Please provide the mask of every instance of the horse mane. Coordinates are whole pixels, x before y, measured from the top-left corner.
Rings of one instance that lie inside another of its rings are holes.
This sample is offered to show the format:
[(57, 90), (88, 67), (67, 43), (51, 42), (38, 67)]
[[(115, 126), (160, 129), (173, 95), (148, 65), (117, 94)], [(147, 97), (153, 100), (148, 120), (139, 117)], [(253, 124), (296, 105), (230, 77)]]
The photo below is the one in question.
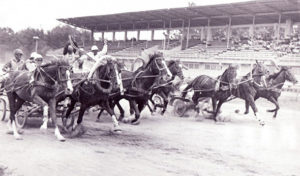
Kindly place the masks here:
[[(221, 79), (225, 77), (224, 76), (227, 74), (228, 70), (230, 70), (234, 68), (230, 66), (222, 73), (222, 75), (220, 77)], [(218, 78), (219, 78), (219, 77), (218, 76)]]
[(149, 59), (148, 63), (147, 63), (145, 68), (149, 68), (148, 67), (152, 61), (156, 58), (164, 56), (161, 54), (163, 53), (156, 52), (153, 54), (149, 55)]
[(167, 66), (169, 67), (177, 62), (173, 60), (171, 60), (169, 61)]

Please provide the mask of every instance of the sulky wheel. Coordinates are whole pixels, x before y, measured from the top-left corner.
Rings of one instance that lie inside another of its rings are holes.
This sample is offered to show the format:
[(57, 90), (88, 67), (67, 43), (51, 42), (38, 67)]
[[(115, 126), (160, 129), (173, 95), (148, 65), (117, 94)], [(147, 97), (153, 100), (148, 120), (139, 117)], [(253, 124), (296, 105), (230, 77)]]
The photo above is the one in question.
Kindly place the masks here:
[(152, 98), (153, 102), (157, 105), (163, 105), (164, 100), (163, 99), (160, 95), (156, 94), (154, 94)]
[(175, 115), (180, 116), (178, 117), (183, 117), (186, 111), (186, 105), (187, 103), (179, 99), (178, 99), (173, 102), (174, 110), (173, 110)]
[(28, 119), (28, 113), (27, 109), (28, 110), (27, 106), (22, 106), (15, 115), (16, 119), (16, 124), (18, 128), (24, 128)]
[(0, 117), (2, 121), (4, 121), (6, 116), (6, 110), (7, 112), (6, 105), (7, 107), (6, 100), (2, 98), (0, 98), (0, 99)]

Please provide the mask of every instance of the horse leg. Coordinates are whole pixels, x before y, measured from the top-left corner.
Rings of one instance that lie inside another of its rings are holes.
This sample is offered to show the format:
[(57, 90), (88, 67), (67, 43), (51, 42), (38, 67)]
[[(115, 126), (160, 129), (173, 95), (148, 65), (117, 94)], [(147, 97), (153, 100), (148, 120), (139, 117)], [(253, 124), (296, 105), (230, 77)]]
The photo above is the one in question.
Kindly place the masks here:
[(133, 115), (135, 112), (135, 110), (133, 102), (135, 100), (131, 100), (129, 101), (130, 109), (130, 115)]
[[(48, 117), (49, 107), (47, 103), (40, 97), (38, 95), (34, 95), (33, 100), (33, 102), (39, 105), (43, 108), (43, 123), (40, 128), (40, 130), (45, 130), (47, 129)], [(55, 102), (54, 107), (56, 103), (57, 102)]]
[(118, 108), (120, 113), (119, 120), (120, 122), (124, 117), (125, 111), (124, 110), (120, 104), (118, 100), (116, 103), (116, 104)]
[(153, 110), (149, 104), (150, 100), (149, 100), (146, 105), (147, 105), (148, 108), (152, 115), (154, 112), (154, 108)]
[(109, 103), (109, 101), (105, 101), (107, 102), (103, 103), (106, 110), (111, 116), (113, 124), (113, 131), (122, 131), (120, 128), (119, 124), (114, 112)]
[(55, 132), (54, 133), (57, 139), (62, 142), (65, 141), (65, 138), (62, 136), (58, 127), (57, 121), (56, 110), (56, 100), (57, 99), (54, 98), (50, 99), (48, 103), (49, 103), (49, 113), (55, 128)]
[(135, 119), (131, 120), (132, 125), (133, 124), (137, 124), (140, 117), (140, 112), (138, 107), (136, 101), (132, 100), (134, 101), (131, 101), (131, 103), (134, 109), (135, 113)]
[(82, 128), (81, 124), (83, 119), (83, 115), (84, 115), (86, 109), (88, 108), (86, 104), (82, 103), (81, 103), (79, 112), (77, 122), (77, 124), (72, 127), (74, 129), (71, 134), (70, 137), (75, 137), (79, 135), (80, 133), (81, 128)]
[[(71, 98), (71, 102), (68, 106), (68, 107), (65, 117), (62, 118), (62, 123), (64, 128), (67, 128), (65, 129), (66, 131), (68, 127), (67, 124), (67, 120), (69, 117), (72, 111), (75, 107), (76, 101), (72, 99)], [(70, 126), (73, 126), (74, 122), (74, 117), (72, 117), (71, 121)]]
[(169, 102), (167, 96), (166, 97), (165, 93), (162, 92), (161, 95), (163, 99), (164, 103), (163, 105), (163, 109), (161, 113), (161, 115), (165, 115), (164, 114), (167, 108), (167, 106)]
[(105, 109), (101, 107), (101, 108), (97, 116), (97, 121), (101, 120), (100, 119), (100, 117), (104, 110)]
[[(15, 118), (15, 114), (20, 108), (24, 102), (24, 101), (19, 98), (16, 97), (18, 96), (14, 93), (7, 93), (8, 101), (9, 99), (10, 113), (10, 121), (8, 121), (8, 131), (9, 129), (8, 133), (10, 133), (11, 129), (13, 132), (13, 136), (14, 134), (15, 139), (20, 140), (22, 139), (21, 135), (18, 132), (16, 125)], [(16, 101), (17, 100), (19, 101)]]
[(149, 100), (153, 106), (153, 111), (151, 108), (147, 102), (147, 104), (149, 109), (151, 113), (151, 114), (155, 112), (156, 112), (157, 105), (155, 103), (152, 98), (153, 98), (154, 93), (152, 93), (151, 97), (150, 95), (151, 98)]
[(245, 100), (245, 110), (244, 114), (248, 114), (249, 112), (249, 105), (250, 107), (249, 101)]
[(268, 110), (268, 112), (274, 112), (273, 118), (276, 118), (278, 110), (280, 109), (279, 104), (276, 98), (272, 96), (269, 98), (268, 99), (269, 101), (273, 103), (276, 107), (276, 108), (272, 110)]
[[(245, 100), (245, 112), (244, 113), (245, 115), (249, 113), (249, 105), (250, 107), (249, 101)], [(260, 97), (256, 96), (254, 98), (254, 102)]]
[(217, 117), (219, 112), (222, 105), (225, 101), (223, 100), (219, 100), (217, 106), (216, 111), (214, 113), (214, 119), (216, 123), (217, 121)]
[(254, 99), (252, 95), (248, 95), (247, 100), (248, 101), (249, 101), (251, 107), (254, 113), (255, 117), (258, 121), (261, 126), (262, 126), (266, 123), (261, 119), (260, 118), (260, 117), (258, 113), (257, 107), (256, 107)]
[(213, 97), (211, 97), (212, 102), (212, 106), (213, 110), (211, 111), (207, 109), (204, 109), (204, 111), (210, 113), (210, 114), (214, 114), (216, 109), (217, 104), (217, 100)]

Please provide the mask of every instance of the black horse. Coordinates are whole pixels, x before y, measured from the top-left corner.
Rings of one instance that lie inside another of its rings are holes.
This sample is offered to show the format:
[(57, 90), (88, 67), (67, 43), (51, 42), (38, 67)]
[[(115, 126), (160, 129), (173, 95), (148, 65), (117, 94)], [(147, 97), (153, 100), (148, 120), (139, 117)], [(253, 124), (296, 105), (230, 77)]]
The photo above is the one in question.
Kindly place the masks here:
[[(78, 117), (77, 122), (77, 126), (73, 128), (74, 130), (71, 136), (76, 136), (81, 128), (81, 121), (82, 123), (84, 113), (86, 109), (92, 106), (99, 105), (102, 107), (111, 115), (113, 123), (113, 131), (121, 131), (117, 119), (113, 110), (110, 106), (109, 102), (109, 98), (110, 94), (113, 90), (119, 89), (117, 81), (118, 70), (115, 61), (108, 61), (107, 64), (99, 66), (95, 73), (94, 73), (91, 81), (82, 81), (75, 87), (75, 91), (73, 93), (70, 97), (71, 101), (67, 110), (65, 119), (68, 119), (72, 110), (73, 110), (77, 101), (81, 103)], [(63, 121), (63, 126), (66, 127), (66, 121)]]
[[(254, 101), (261, 97), (266, 99), (271, 102), (276, 106), (276, 108), (272, 110), (268, 110), (268, 112), (274, 112), (274, 113), (273, 117), (276, 118), (277, 114), (278, 111), (280, 107), (279, 106), (278, 99), (281, 94), (281, 90), (285, 82), (285, 81), (289, 81), (295, 84), (298, 82), (294, 75), (291, 72), (289, 67), (283, 66), (282, 66), (279, 72), (275, 73), (271, 75), (266, 78), (268, 85), (266, 88), (259, 88), (254, 98)], [(248, 114), (249, 112), (249, 103), (246, 103), (246, 109), (245, 114)]]
[[(25, 101), (34, 103), (39, 105), (43, 107), (43, 112), (44, 122), (40, 129), (47, 129), (48, 114), (48, 110), (55, 126), (55, 135), (59, 141), (64, 141), (65, 139), (60, 133), (59, 129), (57, 125), (56, 112), (56, 96), (59, 90), (60, 86), (64, 87), (66, 95), (72, 93), (73, 89), (70, 78), (70, 67), (68, 63), (64, 60), (57, 60), (43, 65), (35, 70), (35, 72), (33, 73), (26, 71), (19, 71), (11, 72), (8, 78), (5, 83), (5, 88), (7, 95), (10, 107), (10, 120), (8, 123), (10, 132), (12, 130), (14, 135), (16, 139), (22, 139), (20, 135), (17, 130), (15, 122), (15, 114), (21, 107)], [(29, 83), (32, 74), (34, 74), (34, 83)]]
[[(206, 75), (202, 75), (197, 77), (191, 82), (187, 85), (187, 87), (183, 90), (182, 97), (185, 97), (189, 89), (193, 88), (194, 92), (192, 99), (193, 101), (192, 107), (196, 107), (201, 97), (211, 97), (212, 101), (213, 111), (213, 117), (216, 122), (217, 120), (217, 116), (222, 105), (232, 94), (232, 92), (237, 74), (237, 67), (235, 66), (230, 65), (223, 73), (223, 74), (216, 79)], [(190, 108), (185, 108), (188, 109)]]
[(249, 103), (254, 113), (255, 117), (259, 122), (259, 124), (263, 126), (265, 124), (263, 120), (259, 118), (258, 111), (255, 103), (254, 98), (260, 88), (261, 89), (262, 87), (266, 87), (265, 76), (268, 72), (268, 69), (263, 65), (265, 64), (256, 61), (256, 63), (253, 68), (252, 71), (245, 76), (240, 80), (236, 89), (234, 89), (233, 94), (237, 97), (245, 100), (246, 104), (246, 108)]
[(115, 95), (111, 100), (112, 108), (116, 104), (120, 111), (120, 116), (119, 120), (122, 120), (124, 117), (124, 111), (119, 102), (123, 98), (129, 101), (130, 105), (135, 113), (135, 119), (124, 120), (129, 121), (133, 124), (138, 124), (139, 122), (140, 114), (149, 99), (151, 95), (152, 88), (154, 87), (156, 82), (163, 77), (166, 81), (170, 79), (172, 75), (166, 64), (162, 54), (156, 53), (151, 55), (148, 63), (135, 71), (135, 72), (126, 71), (122, 71), (121, 75), (124, 88), (126, 90), (123, 95), (119, 94)]
[[(237, 75), (237, 67), (233, 66), (230, 65), (223, 73), (223, 74), (216, 79), (206, 75), (201, 75), (197, 77), (191, 82), (187, 85), (187, 87), (183, 90), (182, 97), (184, 98), (190, 89), (194, 89), (194, 93), (192, 98), (193, 102), (194, 103), (188, 106), (191, 106), (185, 109), (189, 109), (192, 107), (196, 107), (201, 97), (211, 97), (212, 101), (213, 111), (212, 110), (214, 120), (217, 121), (217, 115), (223, 103), (232, 95), (232, 91), (234, 87), (235, 80)], [(199, 111), (198, 108), (197, 111)]]
[[(177, 61), (172, 60), (168, 62), (168, 67), (173, 76), (172, 77), (170, 81), (166, 81), (162, 80), (159, 81), (159, 86), (156, 87), (152, 89), (152, 91), (151, 98), (149, 99), (153, 106), (154, 106), (153, 109), (147, 104), (151, 113), (155, 112), (157, 107), (163, 108), (162, 109), (161, 114), (162, 116), (165, 112), (167, 108), (167, 106), (169, 102), (168, 98), (171, 92), (174, 92), (175, 90), (176, 89), (174, 83), (173, 85), (173, 81), (177, 75), (182, 81), (184, 78), (184, 76), (182, 71), (183, 67), (181, 63), (178, 61)], [(163, 100), (163, 105), (159, 104), (156, 104), (153, 99), (153, 98), (155, 94), (160, 96)]]

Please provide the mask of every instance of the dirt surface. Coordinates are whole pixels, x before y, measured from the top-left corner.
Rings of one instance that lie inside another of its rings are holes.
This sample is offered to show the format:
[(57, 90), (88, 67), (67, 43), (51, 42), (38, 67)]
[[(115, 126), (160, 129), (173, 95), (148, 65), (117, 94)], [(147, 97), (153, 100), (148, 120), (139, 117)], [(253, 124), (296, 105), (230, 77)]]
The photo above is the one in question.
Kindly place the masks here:
[(7, 127), (4, 122), (0, 122), (0, 175), (49, 176), (59, 175), (63, 176), (72, 175), (116, 175), (129, 176), (136, 175), (151, 176), (155, 175), (216, 176), (222, 175), (239, 176), (254, 176), (258, 175), (269, 176), (291, 176), (300, 175), (300, 106), (298, 102), (284, 104), (280, 111), (276, 120), (272, 119), (272, 114), (264, 112), (273, 105), (263, 100), (258, 102), (259, 109), (263, 118), (266, 122), (266, 126), (262, 127), (254, 119), (252, 114), (245, 116), (233, 113), (236, 108), (242, 109), (244, 105), (242, 101), (236, 100), (224, 105), (222, 109), (222, 115), (231, 121), (216, 125), (212, 120), (206, 119), (202, 121), (193, 117), (187, 118), (175, 117), (172, 113), (172, 107), (169, 106), (169, 112), (163, 117), (159, 115), (150, 115), (148, 111), (143, 112), (140, 125), (135, 126), (127, 124), (121, 124), (123, 134), (114, 134), (109, 131), (112, 125), (110, 117), (103, 117), (100, 122), (95, 122), (95, 112), (85, 116), (84, 122), (87, 132), (79, 138), (69, 139), (65, 142), (58, 142), (54, 136), (54, 129), (50, 128), (46, 134), (42, 133), (35, 124), (24, 129), (23, 140), (19, 141), (15, 140), (12, 135), (6, 134)]

